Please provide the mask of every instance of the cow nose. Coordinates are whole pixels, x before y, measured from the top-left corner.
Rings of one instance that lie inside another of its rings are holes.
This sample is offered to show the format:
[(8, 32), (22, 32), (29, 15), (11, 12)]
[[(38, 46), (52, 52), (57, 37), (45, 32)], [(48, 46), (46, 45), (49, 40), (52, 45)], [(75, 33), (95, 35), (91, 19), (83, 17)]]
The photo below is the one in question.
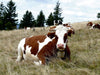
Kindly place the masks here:
[(63, 49), (64, 48), (64, 44), (59, 44), (56, 46), (60, 49)]

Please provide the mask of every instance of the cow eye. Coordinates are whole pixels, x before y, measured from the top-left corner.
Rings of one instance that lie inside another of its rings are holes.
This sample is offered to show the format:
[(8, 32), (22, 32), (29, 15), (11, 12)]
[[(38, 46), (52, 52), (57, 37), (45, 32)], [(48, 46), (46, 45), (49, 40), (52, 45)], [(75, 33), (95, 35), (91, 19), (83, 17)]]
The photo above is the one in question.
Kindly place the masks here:
[(52, 39), (54, 36), (55, 38), (55, 33), (48, 33), (47, 36)]

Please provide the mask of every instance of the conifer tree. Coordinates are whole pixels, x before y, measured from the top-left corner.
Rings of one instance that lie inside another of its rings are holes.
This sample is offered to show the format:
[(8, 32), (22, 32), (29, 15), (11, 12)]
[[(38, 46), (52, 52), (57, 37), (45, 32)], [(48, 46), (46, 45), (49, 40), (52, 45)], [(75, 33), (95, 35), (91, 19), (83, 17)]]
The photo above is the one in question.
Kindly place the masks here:
[(43, 27), (44, 26), (45, 18), (44, 14), (43, 13), (41, 9), (39, 16), (38, 14), (37, 19), (37, 25), (35, 26), (39, 27)]
[[(17, 18), (16, 20), (17, 15), (16, 12), (16, 8), (15, 3), (11, 0), (7, 3), (6, 11), (7, 10), (6, 14), (5, 12), (5, 18), (6, 22), (5, 26), (6, 24), (6, 29), (9, 30), (15, 29), (17, 24)], [(10, 27), (9, 28), (9, 26), (10, 26)]]
[(25, 14), (23, 15), (23, 19), (22, 19), (20, 24), (20, 28), (28, 27), (32, 27), (35, 26), (35, 21), (33, 16), (32, 13), (27, 10)]
[(5, 23), (4, 18), (4, 14), (6, 11), (6, 9), (4, 5), (3, 6), (3, 2), (1, 2), (0, 7), (0, 30), (4, 30), (5, 28), (5, 26), (4, 21)]
[(55, 24), (53, 23), (54, 19), (53, 14), (51, 12), (47, 20), (47, 25), (51, 26), (51, 25)]
[(61, 20), (59, 21), (63, 21), (63, 17), (61, 17), (62, 11), (61, 7), (60, 9), (60, 5), (59, 1), (58, 1), (55, 8), (54, 9), (54, 14), (53, 12), (54, 16), (54, 20), (56, 21)]

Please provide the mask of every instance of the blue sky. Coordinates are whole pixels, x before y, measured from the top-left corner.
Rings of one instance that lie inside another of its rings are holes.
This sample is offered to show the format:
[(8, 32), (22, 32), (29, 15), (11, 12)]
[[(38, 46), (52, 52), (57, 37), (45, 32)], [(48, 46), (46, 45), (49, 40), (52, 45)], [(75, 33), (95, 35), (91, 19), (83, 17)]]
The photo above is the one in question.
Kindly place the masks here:
[[(100, 12), (100, 0), (59, 0), (60, 3), (60, 8), (62, 8), (62, 17), (64, 17), (63, 21), (64, 23), (71, 22), (71, 23), (74, 22), (89, 21), (93, 20), (97, 20), (97, 16), (96, 18), (98, 12)], [(45, 16), (47, 20), (49, 14), (54, 11), (54, 9), (56, 5), (56, 3), (58, 0), (13, 0), (16, 4), (17, 8), (16, 12), (18, 13), (18, 18), (20, 21), (27, 10), (31, 11), (35, 19), (37, 18), (37, 16), (42, 9)], [(0, 2), (3, 2), (6, 7), (6, 3), (7, 4), (9, 0), (0, 0)]]

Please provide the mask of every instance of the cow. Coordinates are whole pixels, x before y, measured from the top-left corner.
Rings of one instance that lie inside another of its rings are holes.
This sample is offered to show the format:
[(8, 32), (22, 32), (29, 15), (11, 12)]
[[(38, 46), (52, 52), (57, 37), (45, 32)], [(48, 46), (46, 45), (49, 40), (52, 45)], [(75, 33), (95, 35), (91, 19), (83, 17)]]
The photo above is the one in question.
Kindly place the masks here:
[(68, 33), (66, 32), (68, 32), (68, 28), (62, 25), (58, 25), (60, 26), (56, 26), (55, 31), (56, 32), (50, 33), (45, 34), (47, 35), (42, 35), (34, 36), (22, 39), (18, 45), (18, 56), (16, 61), (18, 62), (22, 60), (22, 59), (27, 60), (33, 60), (36, 65), (47, 64), (50, 58), (51, 59), (52, 57), (56, 57), (57, 56), (57, 52), (60, 51), (64, 51), (65, 53), (63, 58), (61, 59), (66, 59), (67, 57), (70, 61), (70, 51), (68, 46), (67, 45), (67, 37)]
[(89, 29), (93, 29), (96, 28), (100, 29), (100, 24), (96, 23), (98, 24), (93, 24), (91, 28)]

